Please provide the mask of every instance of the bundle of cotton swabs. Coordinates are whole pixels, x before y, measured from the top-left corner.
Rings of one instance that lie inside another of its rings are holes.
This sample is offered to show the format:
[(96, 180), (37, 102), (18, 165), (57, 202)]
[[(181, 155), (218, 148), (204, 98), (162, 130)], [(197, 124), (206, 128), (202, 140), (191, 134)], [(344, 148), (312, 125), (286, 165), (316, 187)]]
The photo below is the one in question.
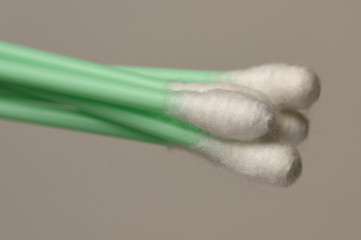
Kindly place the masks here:
[(300, 176), (302, 169), (301, 159), (296, 146), (307, 137), (308, 121), (299, 111), (309, 108), (318, 98), (320, 90), (320, 83), (316, 74), (304, 67), (281, 64), (269, 64), (242, 70), (224, 72), (216, 71), (187, 70), (103, 65), (54, 54), (0, 41), (0, 117), (4, 118), (112, 136), (139, 141), (167, 145), (182, 145), (200, 153), (211, 159), (253, 181), (280, 186), (289, 186)]

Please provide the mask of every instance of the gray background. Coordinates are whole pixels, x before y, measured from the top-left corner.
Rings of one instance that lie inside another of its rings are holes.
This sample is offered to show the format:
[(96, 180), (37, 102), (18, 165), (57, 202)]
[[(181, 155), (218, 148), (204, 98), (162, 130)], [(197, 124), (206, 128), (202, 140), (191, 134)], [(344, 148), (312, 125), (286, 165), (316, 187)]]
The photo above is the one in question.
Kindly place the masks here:
[(322, 79), (322, 91), (320, 100), (307, 115), (312, 119), (310, 137), (300, 148), (305, 163), (301, 180), (287, 190), (250, 184), (224, 169), (214, 167), (199, 157), (183, 151), (111, 138), (0, 120), (0, 239), (241, 239), (361, 239), (361, 145), (360, 115), (361, 7), (360, 1), (312, 1), (223, 1), (217, 0), (149, 1), (114, 0), (92, 1), (81, 0), (63, 1), (37, 0), (28, 1), (0, 0), (0, 39), (106, 64), (126, 64), (203, 69), (229, 69), (242, 68), (269, 62), (282, 61), (294, 64), (306, 64), (316, 69)]

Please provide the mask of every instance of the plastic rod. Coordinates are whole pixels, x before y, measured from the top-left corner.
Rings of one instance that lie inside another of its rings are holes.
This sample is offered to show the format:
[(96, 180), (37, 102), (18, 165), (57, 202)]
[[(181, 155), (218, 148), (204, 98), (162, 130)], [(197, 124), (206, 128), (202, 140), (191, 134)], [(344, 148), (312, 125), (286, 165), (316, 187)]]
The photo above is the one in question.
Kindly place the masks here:
[(111, 80), (125, 84), (131, 84), (143, 87), (146, 87), (154, 89), (164, 89), (166, 83), (161, 81), (149, 81), (150, 79), (143, 76), (125, 71), (121, 71), (110, 68), (107, 66), (95, 63), (74, 58), (68, 57), (62, 55), (39, 50), (27, 47), (0, 41), (0, 58), (12, 59), (18, 61), (49, 67), (68, 72), (72, 72), (93, 77), (104, 79)]
[(91, 116), (83, 113), (68, 109), (60, 108), (39, 103), (26, 101), (26, 97), (14, 93), (11, 97), (11, 92), (7, 92), (7, 95), (0, 94), (0, 118), (44, 125), (68, 129), (97, 134), (145, 142), (164, 145), (168, 142), (164, 140), (132, 129), (127, 127), (97, 118)]
[(106, 81), (103, 79), (81, 75), (75, 73), (62, 71), (14, 61), (0, 59), (0, 81), (6, 83), (24, 86), (31, 88), (36, 88), (42, 90), (80, 97), (117, 104), (143, 109), (160, 112), (164, 110), (164, 105), (168, 98), (168, 92), (149, 89), (127, 84), (121, 84), (114, 81)]
[(52, 94), (35, 90), (21, 88), (15, 87), (14, 90), (28, 94), (35, 95), (39, 97), (46, 98), (53, 101), (74, 106), (83, 111), (93, 115), (137, 130), (163, 139), (169, 142), (187, 146), (193, 146), (198, 143), (201, 137), (208, 135), (208, 134), (188, 124), (151, 112), (147, 112), (125, 107), (122, 107), (89, 100), (56, 94)]

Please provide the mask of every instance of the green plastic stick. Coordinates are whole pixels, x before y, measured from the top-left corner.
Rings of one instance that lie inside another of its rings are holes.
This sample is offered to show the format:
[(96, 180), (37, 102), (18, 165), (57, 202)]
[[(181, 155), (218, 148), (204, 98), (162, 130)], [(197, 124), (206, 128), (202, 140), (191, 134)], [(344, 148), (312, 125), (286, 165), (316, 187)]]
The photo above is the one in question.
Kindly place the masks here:
[(43, 51), (9, 43), (0, 41), (0, 57), (24, 62), (57, 69), (62, 71), (71, 72), (103, 79), (112, 80), (126, 84), (130, 84), (160, 90), (165, 88), (167, 81), (172, 80), (182, 81), (211, 82), (218, 78), (224, 72), (220, 71), (210, 71), (192, 70), (178, 69), (156, 68), (143, 67), (125, 66), (120, 66), (116, 68), (110, 68), (107, 66), (90, 62)]
[(104, 135), (151, 143), (165, 145), (166, 141), (161, 139), (132, 129), (127, 127), (97, 118), (93, 117), (89, 115), (71, 110), (27, 101), (24, 94), (20, 95), (15, 93), (8, 92), (4, 95), (1, 91), (0, 98), (0, 118), (44, 125), (86, 132)]
[(192, 126), (157, 114), (119, 106), (78, 98), (56, 94), (52, 94), (35, 90), (21, 88), (15, 87), (14, 90), (28, 94), (34, 95), (57, 102), (74, 106), (83, 111), (107, 120), (120, 124), (163, 139), (167, 141), (187, 146), (193, 146), (198, 143), (199, 139), (207, 134), (196, 128), (192, 127)]
[[(163, 111), (168, 96), (165, 92), (145, 90), (134, 86), (140, 85), (163, 90), (167, 81), (159, 81), (140, 75), (134, 74), (104, 66), (62, 56), (2, 42), (0, 42), (0, 57), (7, 60), (0, 60), (0, 76), (1, 80), (7, 83), (63, 94), (134, 107), (155, 111)], [(76, 99), (75, 105), (86, 111), (129, 126), (133, 126), (138, 129), (174, 142), (189, 146), (194, 144), (199, 139), (199, 132), (189, 127), (184, 131), (173, 124), (170, 119), (165, 118), (160, 122), (158, 118), (153, 123), (154, 118), (143, 120), (151, 125), (140, 124), (144, 113), (135, 111), (136, 115), (133, 117), (133, 110), (125, 108), (119, 110), (118, 114), (113, 117), (110, 113), (116, 111), (118, 107), (96, 102), (90, 102), (83, 99), (70, 97), (70, 105)], [(68, 96), (59, 102), (67, 102)], [(123, 84), (118, 85), (119, 81)], [(108, 109), (106, 106), (112, 106)], [(158, 127), (157, 123), (161, 123)]]
[(26, 101), (31, 101), (46, 104), (44, 103), (49, 104), (55, 103), (53, 104), (57, 106), (60, 105), (52, 101), (48, 101), (50, 100), (46, 99), (36, 96), (31, 96), (31, 95), (15, 91), (2, 84), (0, 84), (0, 97), (4, 98), (4, 97), (12, 99), (16, 99)]
[(125, 84), (129, 84), (156, 89), (164, 89), (166, 83), (161, 81), (149, 81), (149, 78), (125, 71), (116, 70), (103, 65), (90, 62), (43, 51), (9, 43), (0, 41), (0, 58), (12, 59), (18, 61), (54, 68), (67, 72), (71, 72), (89, 76), (96, 78), (111, 80)]
[[(0, 85), (0, 96), (6, 96), (14, 98), (21, 99), (28, 101), (42, 102), (44, 104), (48, 104), (55, 106), (55, 102), (63, 103), (65, 96), (55, 95), (34, 90), (30, 89), (26, 89), (12, 86)], [(136, 111), (141, 115), (150, 115), (158, 120), (170, 122), (159, 126), (168, 132), (172, 132), (173, 134), (171, 137), (169, 136), (166, 138), (174, 138), (174, 134), (179, 135), (179, 129), (185, 129), (189, 128), (189, 130), (194, 131), (198, 131), (189, 126), (187, 128), (187, 124), (183, 123), (173, 120), (171, 120), (164, 115), (156, 115), (153, 113)], [(88, 102), (85, 106), (84, 101), (82, 107), (84, 111), (85, 108), (89, 110), (89, 106), (94, 105), (94, 102)], [(175, 140), (180, 138), (178, 135), (174, 141), (174, 142), (186, 144), (184, 140)], [(134, 124), (133, 119), (124, 119), (121, 121), (127, 121), (128, 124)], [(121, 109), (117, 105), (116, 110), (113, 108), (116, 112), (115, 114), (121, 114)], [(180, 126), (172, 127), (164, 128), (164, 126), (168, 126), (169, 124), (178, 125)], [(112, 118), (115, 116), (110, 116), (111, 113), (107, 113), (106, 119)], [(140, 141), (139, 134), (133, 137)], [(150, 120), (144, 124), (151, 124)], [(103, 111), (101, 115), (104, 119), (104, 115)], [(180, 131), (182, 135), (185, 131)], [(126, 128), (125, 126), (121, 125), (122, 128)], [(78, 103), (81, 100), (76, 99)], [(122, 114), (123, 118), (125, 116), (123, 112)], [(65, 100), (65, 102), (69, 102), (69, 100)], [(94, 112), (94, 110), (90, 110), (90, 112)], [(101, 108), (98, 105), (97, 109)], [(104, 110), (104, 103), (102, 107)], [(117, 119), (115, 122), (119, 122)], [(116, 119), (120, 118), (118, 116)], [(138, 133), (141, 131), (136, 131)], [(95, 112), (98, 113), (98, 110)]]
[(24, 63), (0, 59), (0, 80), (5, 83), (18, 85), (63, 94), (76, 96), (111, 103), (123, 105), (160, 112), (164, 111), (164, 105), (169, 97), (167, 92), (148, 89), (126, 84), (120, 84), (114, 81), (108, 81), (94, 77), (76, 74), (71, 72), (60, 71), (55, 69), (42, 67)]

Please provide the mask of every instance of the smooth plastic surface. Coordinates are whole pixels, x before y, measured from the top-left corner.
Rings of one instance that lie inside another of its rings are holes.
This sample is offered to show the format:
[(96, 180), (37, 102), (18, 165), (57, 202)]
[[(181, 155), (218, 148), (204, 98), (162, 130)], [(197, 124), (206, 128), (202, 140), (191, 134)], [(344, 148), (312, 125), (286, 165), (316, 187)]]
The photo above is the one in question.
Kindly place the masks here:
[(0, 117), (6, 119), (38, 124), (62, 128), (110, 136), (157, 144), (166, 144), (166, 141), (161, 139), (118, 124), (115, 124), (83, 113), (77, 112), (73, 110), (55, 107), (28, 101), (24, 101), (24, 95), (18, 96), (18, 94), (13, 94), (12, 97), (10, 92), (7, 92), (7, 95), (0, 94)]
[(53, 101), (74, 106), (83, 111), (93, 115), (140, 131), (163, 139), (167, 141), (186, 146), (193, 146), (198, 143), (199, 139), (206, 134), (202, 131), (188, 124), (181, 122), (150, 112), (141, 111), (134, 109), (98, 102), (56, 94), (50, 94), (46, 92), (37, 91), (21, 88), (14, 88), (19, 92), (39, 96), (37, 97), (46, 98)]
[(155, 111), (163, 111), (164, 105), (169, 93), (140, 87), (128, 84), (120, 84), (114, 81), (108, 81), (94, 77), (82, 75), (70, 72), (60, 71), (55, 69), (29, 64), (7, 60), (0, 59), (0, 81), (5, 83), (18, 85), (48, 91), (80, 97), (117, 104), (143, 109)]
[(110, 80), (125, 84), (129, 84), (161, 90), (165, 89), (165, 82), (159, 81), (149, 81), (151, 77), (146, 77), (125, 71), (116, 70), (103, 65), (65, 56), (18, 45), (0, 41), (0, 58), (12, 59), (18, 61), (29, 63), (52, 68), (68, 72), (71, 72), (93, 77)]

